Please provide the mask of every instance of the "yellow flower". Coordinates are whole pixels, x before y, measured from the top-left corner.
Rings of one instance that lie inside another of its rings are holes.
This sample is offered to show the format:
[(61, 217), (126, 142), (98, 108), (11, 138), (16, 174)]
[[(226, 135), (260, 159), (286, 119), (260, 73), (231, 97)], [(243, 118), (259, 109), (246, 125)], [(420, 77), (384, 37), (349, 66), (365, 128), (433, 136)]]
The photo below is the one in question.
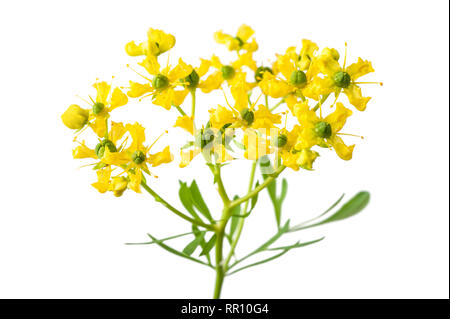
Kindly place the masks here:
[(154, 167), (162, 164), (171, 162), (173, 157), (168, 146), (161, 152), (150, 154), (149, 152), (151, 148), (155, 143), (148, 147), (144, 146), (145, 138), (145, 129), (138, 123), (133, 124), (127, 124), (126, 129), (129, 133), (131, 135), (132, 141), (129, 147), (116, 152), (112, 152), (106, 147), (101, 161), (109, 165), (114, 165), (123, 168), (128, 175), (129, 180), (128, 187), (134, 191), (140, 194), (140, 186), (142, 179), (142, 171), (143, 171), (150, 175), (147, 163)]
[(73, 104), (69, 106), (69, 108), (62, 114), (61, 118), (65, 126), (66, 126), (71, 129), (77, 129), (77, 130), (82, 128), (87, 124), (89, 117), (89, 110), (81, 108), (81, 107), (75, 104)]
[[(205, 80), (200, 82), (198, 86), (204, 93), (208, 93), (214, 90), (219, 89), (224, 81), (227, 81), (229, 85), (232, 85), (246, 76), (246, 73), (242, 72), (242, 68), (245, 66), (249, 68), (254, 71), (257, 69), (256, 64), (252, 56), (252, 52), (248, 52), (241, 55), (233, 62), (229, 65), (224, 65), (217, 56), (213, 55), (210, 61), (211, 66), (217, 70), (209, 75)], [(247, 89), (247, 91), (252, 89), (255, 86), (251, 84), (246, 82), (244, 84)]]
[(171, 49), (175, 44), (175, 37), (160, 30), (150, 28), (147, 34), (148, 40), (137, 45), (134, 41), (132, 41), (126, 44), (125, 49), (128, 55), (132, 56), (136, 56), (147, 55), (157, 56)]
[(271, 146), (270, 134), (263, 134), (268, 132), (266, 131), (261, 133), (260, 131), (253, 129), (245, 129), (244, 134), (243, 143), (245, 147), (244, 158), (251, 160), (256, 160), (265, 155), (271, 154), (275, 150)]
[(142, 84), (130, 81), (130, 90), (126, 93), (131, 97), (138, 97), (148, 93), (150, 93), (146, 96), (152, 96), (154, 104), (161, 106), (168, 110), (170, 109), (172, 105), (178, 106), (183, 103), (186, 96), (189, 92), (188, 88), (184, 88), (181, 90), (174, 90), (177, 86), (182, 85), (185, 80), (194, 70), (192, 66), (188, 65), (180, 58), (178, 62), (178, 65), (172, 68), (168, 65), (162, 70), (155, 56), (147, 56), (143, 62), (139, 63), (142, 66), (153, 76), (152, 80), (145, 77), (150, 83)]
[(340, 131), (343, 127), (348, 117), (352, 114), (351, 110), (344, 107), (342, 103), (337, 103), (335, 111), (324, 118), (318, 117), (315, 112), (310, 109), (307, 102), (305, 102), (294, 105), (294, 114), (297, 118), (301, 126), (302, 130), (297, 141), (295, 148), (298, 149), (308, 149), (316, 145), (327, 147), (332, 147), (340, 158), (344, 160), (350, 160), (352, 157), (352, 153), (355, 145), (346, 146), (340, 137)]
[(346, 94), (351, 104), (360, 111), (364, 111), (368, 102), (371, 98), (362, 96), (361, 89), (357, 84), (372, 83), (383, 84), (379, 82), (357, 82), (357, 79), (364, 75), (374, 71), (371, 62), (362, 60), (360, 57), (357, 62), (346, 67), (346, 56), (344, 59), (344, 63), (342, 68), (336, 58), (340, 58), (333, 50), (323, 52), (317, 59), (316, 64), (321, 73), (327, 76), (325, 78), (326, 83), (323, 87), (322, 94), (335, 93), (336, 99), (342, 91)]
[(259, 48), (254, 38), (250, 43), (249, 41), (254, 32), (249, 26), (244, 24), (239, 27), (236, 36), (233, 37), (232, 35), (226, 34), (221, 31), (215, 32), (214, 36), (216, 43), (223, 44), (227, 46), (228, 50), (233, 51), (237, 51), (244, 50), (248, 52), (254, 52)]
[[(296, 47), (289, 47), (284, 55), (279, 55), (274, 65), (274, 70), (273, 74), (269, 72), (265, 72), (262, 80), (258, 83), (263, 93), (274, 98), (280, 98), (284, 97), (288, 106), (292, 111), (294, 104), (298, 102), (298, 97), (305, 101), (305, 96), (315, 99), (319, 97), (310, 94), (311, 88), (314, 84), (313, 80), (317, 73), (317, 68), (310, 68), (311, 63), (318, 48), (316, 44), (308, 40), (303, 40), (303, 46), (299, 54), (296, 53)], [(277, 76), (278, 72), (282, 74)]]
[(97, 95), (94, 103), (93, 101), (91, 110), (89, 112), (89, 125), (93, 130), (99, 137), (104, 137), (107, 132), (107, 120), (109, 117), (109, 113), (116, 108), (125, 105), (128, 101), (128, 97), (117, 87), (112, 90), (110, 85), (103, 81), (104, 82), (97, 82), (92, 86), (96, 89)]

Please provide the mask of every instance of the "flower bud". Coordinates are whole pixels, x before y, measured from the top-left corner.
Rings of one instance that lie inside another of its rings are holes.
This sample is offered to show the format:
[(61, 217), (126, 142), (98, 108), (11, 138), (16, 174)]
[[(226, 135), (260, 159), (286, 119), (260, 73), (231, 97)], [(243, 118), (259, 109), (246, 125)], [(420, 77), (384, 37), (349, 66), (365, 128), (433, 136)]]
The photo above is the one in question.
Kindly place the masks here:
[(307, 80), (306, 75), (303, 71), (299, 70), (296, 70), (292, 72), (290, 78), (290, 82), (291, 84), (296, 86), (300, 86), (306, 83)]
[(274, 145), (278, 148), (284, 147), (287, 143), (287, 136), (285, 134), (281, 134), (281, 136), (280, 134), (274, 142)]
[(314, 130), (317, 136), (323, 138), (329, 138), (332, 134), (332, 129), (330, 124), (324, 121), (322, 121), (315, 124)]
[(65, 126), (66, 126), (71, 129), (79, 129), (83, 128), (86, 124), (88, 120), (89, 116), (89, 111), (80, 107), (80, 106), (73, 104), (74, 105), (70, 105), (68, 109), (62, 114), (61, 118)]
[(304, 169), (308, 170), (312, 170), (312, 166), (315, 160), (319, 155), (317, 152), (309, 150), (310, 149), (302, 149), (297, 160), (297, 164)]
[(101, 159), (103, 156), (105, 151), (105, 147), (107, 147), (110, 152), (117, 152), (117, 149), (113, 142), (107, 139), (104, 139), (104, 140), (97, 144), (95, 148), (95, 152), (98, 158)]
[(340, 55), (338, 51), (336, 49), (332, 48), (324, 48), (322, 52), (322, 55), (329, 56), (333, 58), (334, 60), (338, 61), (340, 57)]
[(242, 119), (246, 121), (248, 126), (250, 126), (254, 121), (254, 113), (247, 108), (245, 108), (240, 112)]
[(222, 66), (221, 70), (223, 78), (226, 80), (232, 79), (234, 77), (235, 73), (235, 71), (233, 67), (228, 65), (224, 65), (226, 66)]
[(93, 105), (92, 110), (95, 115), (98, 115), (104, 108), (104, 104), (100, 102), (97, 102)]
[(350, 75), (346, 72), (342, 71), (339, 71), (334, 74), (333, 79), (335, 83), (335, 85), (341, 88), (346, 88), (350, 85), (351, 79)]
[(200, 79), (198, 74), (194, 69), (188, 76), (181, 80), (182, 83), (185, 83), (185, 87), (189, 89), (194, 89), (196, 88), (198, 84)]
[(162, 74), (159, 74), (154, 77), (152, 82), (153, 86), (155, 89), (159, 89), (161, 90), (165, 88), (169, 85), (169, 80), (166, 76)]
[(112, 192), (113, 190), (114, 196), (118, 197), (122, 196), (122, 195), (127, 188), (128, 184), (128, 180), (125, 177), (121, 176), (117, 176), (113, 178), (112, 177), (111, 190)]
[(138, 150), (132, 154), (132, 159), (134, 163), (138, 164), (138, 165), (143, 163), (146, 159), (146, 157), (144, 153), (142, 151)]
[(257, 68), (255, 72), (255, 78), (256, 82), (260, 82), (263, 78), (265, 72), (270, 72), (272, 75), (273, 73), (272, 69), (268, 67), (261, 66)]
[(130, 42), (125, 45), (125, 49), (126, 53), (130, 56), (140, 56), (145, 54), (145, 50), (143, 49), (143, 45), (144, 43), (140, 45), (138, 45), (133, 41)]

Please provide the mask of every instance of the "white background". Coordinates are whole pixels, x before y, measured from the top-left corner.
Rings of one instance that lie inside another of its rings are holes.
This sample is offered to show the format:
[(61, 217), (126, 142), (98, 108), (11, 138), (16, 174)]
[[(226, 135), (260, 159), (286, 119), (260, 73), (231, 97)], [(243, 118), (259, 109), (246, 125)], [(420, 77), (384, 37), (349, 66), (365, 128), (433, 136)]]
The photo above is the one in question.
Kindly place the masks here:
[[(448, 160), (449, 112), (448, 87), (448, 1), (248, 1), (3, 1), (0, 6), (1, 51), (0, 56), (1, 121), (0, 192), (0, 298), (208, 298), (212, 294), (214, 274), (211, 270), (169, 254), (155, 246), (124, 246), (125, 242), (147, 241), (147, 231), (160, 238), (189, 230), (189, 225), (173, 216), (148, 196), (128, 192), (120, 199), (98, 193), (90, 185), (96, 173), (71, 158), (72, 133), (61, 124), (60, 115), (71, 103), (83, 103), (75, 94), (86, 97), (93, 92), (91, 86), (97, 76), (107, 80), (115, 74), (119, 86), (136, 77), (124, 65), (138, 62), (124, 54), (124, 44), (131, 40), (144, 40), (149, 27), (159, 28), (176, 35), (177, 44), (171, 55), (171, 62), (181, 55), (188, 63), (198, 64), (198, 59), (216, 53), (225, 60), (232, 55), (213, 42), (213, 32), (220, 29), (233, 34), (241, 23), (247, 23), (255, 29), (260, 48), (255, 57), (265, 63), (292, 45), (299, 45), (302, 38), (310, 39), (322, 46), (337, 47), (342, 53), (345, 41), (349, 42), (349, 63), (359, 56), (372, 61), (376, 72), (364, 79), (384, 81), (385, 86), (363, 86), (363, 93), (373, 97), (366, 112), (353, 114), (346, 128), (347, 132), (364, 135), (366, 140), (346, 139), (357, 144), (352, 162), (344, 162), (326, 150), (316, 163), (316, 172), (286, 172), (290, 185), (283, 216), (299, 222), (323, 211), (344, 192), (350, 196), (362, 189), (371, 191), (372, 199), (367, 209), (355, 218), (317, 229), (289, 235), (285, 243), (327, 236), (320, 244), (293, 251), (274, 262), (226, 278), (222, 297), (230, 298), (449, 298)], [(176, 191), (178, 179), (189, 181), (196, 176), (211, 208), (219, 209), (218, 197), (211, 185), (209, 172), (199, 159), (186, 169), (179, 169), (176, 164), (154, 170), (161, 177), (150, 184), (179, 207)], [(172, 124), (176, 115), (146, 101), (116, 111), (113, 119), (144, 122), (150, 141)], [(256, 210), (246, 224), (238, 252), (241, 256), (275, 232), (268, 194), (263, 193)], [(236, 170), (225, 169), (225, 182), (233, 194), (242, 194), (246, 189), (248, 163), (236, 162)], [(203, 112), (223, 101), (221, 94), (199, 95), (197, 108)], [(161, 147), (171, 139), (183, 142), (188, 135), (174, 128)], [(173, 243), (182, 248), (183, 242)]]

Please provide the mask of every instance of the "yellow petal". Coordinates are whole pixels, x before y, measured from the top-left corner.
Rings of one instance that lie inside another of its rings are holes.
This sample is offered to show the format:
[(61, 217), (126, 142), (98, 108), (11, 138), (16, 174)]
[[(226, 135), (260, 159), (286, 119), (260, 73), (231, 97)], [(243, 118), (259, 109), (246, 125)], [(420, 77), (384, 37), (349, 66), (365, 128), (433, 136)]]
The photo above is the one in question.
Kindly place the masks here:
[(168, 146), (166, 147), (165, 147), (163, 151), (154, 154), (150, 154), (148, 157), (148, 163), (149, 163), (154, 167), (158, 166), (165, 163), (169, 163), (173, 160), (173, 156), (170, 151), (170, 147)]
[(81, 159), (90, 158), (97, 159), (97, 156), (94, 150), (89, 148), (86, 146), (84, 140), (80, 145), (75, 148), (72, 153), (74, 159)]
[(314, 162), (319, 155), (317, 152), (309, 150), (310, 149), (302, 149), (302, 150), (298, 152), (297, 164), (301, 167), (308, 170), (312, 170), (312, 167)]
[(168, 34), (160, 30), (153, 29), (149, 29), (148, 33), (147, 34), (149, 43), (151, 44), (151, 53), (156, 56), (169, 50), (175, 45), (176, 40), (174, 36), (170, 34)]
[(152, 55), (149, 55), (141, 62), (138, 64), (140, 65), (146, 69), (149, 74), (155, 75), (159, 74), (160, 70), (160, 66), (158, 62), (156, 57)]
[(195, 69), (200, 78), (205, 75), (208, 71), (211, 65), (211, 61), (205, 59), (201, 59), (201, 63), (199, 67)]
[(352, 159), (352, 155), (355, 145), (347, 146), (339, 136), (333, 135), (330, 139), (330, 143), (339, 157), (344, 160), (348, 160)]
[(127, 95), (122, 92), (119, 88), (115, 88), (113, 91), (111, 98), (111, 102), (110, 104), (109, 111), (111, 111), (116, 108), (124, 105), (127, 104), (128, 100), (128, 99)]
[(128, 184), (128, 180), (125, 177), (121, 176), (115, 176), (117, 177), (113, 177), (109, 186), (108, 190), (113, 192), (116, 197), (120, 197), (124, 192), (127, 188)]
[(360, 111), (364, 111), (366, 108), (368, 102), (370, 101), (371, 97), (363, 97), (361, 92), (361, 88), (358, 86), (354, 84), (350, 84), (349, 88), (344, 89), (344, 93), (346, 94), (350, 103), (354, 106)]
[(127, 93), (128, 96), (134, 98), (139, 97), (145, 94), (153, 91), (153, 89), (149, 83), (143, 84), (141, 84), (136, 82), (130, 81), (130, 89)]
[(345, 124), (348, 117), (352, 115), (352, 111), (344, 107), (343, 103), (337, 102), (335, 111), (327, 116), (324, 120), (326, 122), (330, 124), (332, 128), (332, 132), (335, 133), (339, 132)]
[(240, 26), (237, 32), (237, 37), (241, 39), (243, 42), (247, 42), (248, 39), (254, 34), (254, 30), (250, 27), (247, 25), (244, 24)]
[(211, 66), (213, 66), (213, 67), (218, 69), (219, 70), (221, 69), (223, 65), (220, 60), (216, 55), (213, 55), (211, 58), (210, 63), (211, 61)]
[(115, 144), (122, 138), (127, 131), (123, 123), (119, 122), (112, 122), (111, 125), (111, 129), (109, 133), (109, 139)]
[(214, 146), (214, 151), (216, 163), (225, 163), (225, 162), (233, 160), (233, 157), (229, 154), (224, 146), (225, 145), (219, 144)]
[(294, 94), (288, 94), (284, 99), (288, 107), (291, 111), (293, 114), (294, 110), (294, 105), (298, 103), (298, 97)]
[(320, 99), (321, 95), (331, 94), (334, 90), (333, 84), (334, 86), (334, 84), (330, 78), (325, 78), (315, 77), (314, 79), (308, 82), (306, 86), (302, 89), (302, 93), (303, 93), (305, 97), (308, 97), (313, 99), (317, 101)]
[(218, 31), (214, 33), (214, 38), (217, 43), (221, 44), (225, 44), (230, 51), (239, 49), (239, 44), (240, 44), (238, 40), (233, 38), (231, 35), (226, 34), (221, 31)]
[(140, 45), (135, 45), (137, 44), (133, 41), (130, 42), (125, 45), (125, 50), (128, 55), (133, 56), (140, 56), (145, 54), (145, 52), (142, 46)]
[(92, 184), (92, 186), (96, 188), (100, 193), (104, 193), (108, 191), (111, 173), (111, 168), (112, 167), (108, 166), (104, 168), (97, 170), (97, 175), (98, 181)]
[(145, 128), (140, 124), (136, 122), (137, 123), (131, 124), (127, 124), (126, 127), (127, 131), (131, 134), (132, 142), (129, 148), (130, 151), (142, 150), (144, 148), (143, 145), (145, 141), (146, 137), (145, 136)]
[(208, 93), (214, 90), (219, 89), (224, 80), (222, 76), (221, 72), (215, 72), (207, 77), (204, 81), (201, 81), (198, 87), (201, 89), (203, 93)]
[(316, 123), (320, 121), (320, 120), (314, 111), (311, 110), (308, 104), (308, 102), (302, 102), (295, 105), (294, 106), (294, 114), (297, 118), (300, 125), (304, 128), (313, 128)]
[(126, 152), (125, 151), (121, 152), (111, 152), (108, 147), (105, 147), (105, 151), (103, 156), (101, 160), (102, 160), (102, 162), (106, 164), (119, 166), (124, 165), (130, 163), (131, 159), (130, 155)]
[(188, 132), (193, 135), (194, 131), (194, 124), (192, 118), (186, 115), (178, 117), (174, 126), (174, 127), (178, 127), (182, 128)]
[(247, 52), (245, 53), (240, 55), (238, 58), (232, 65), (234, 69), (240, 69), (244, 66), (246, 66), (250, 68), (251, 70), (255, 71), (257, 68), (256, 62), (254, 61), (253, 56), (253, 52)]
[(253, 128), (257, 129), (262, 128), (269, 129), (275, 127), (274, 123), (275, 124), (280, 124), (281, 122), (281, 115), (277, 114), (273, 114), (267, 107), (263, 105), (259, 105), (257, 110), (254, 113), (254, 121), (252, 125)]
[(195, 157), (196, 156), (200, 153), (200, 149), (199, 148), (195, 148), (197, 149), (186, 151), (187, 152), (182, 151), (180, 152), (181, 160), (179, 166), (179, 167), (183, 168), (187, 166)]
[(248, 107), (248, 96), (247, 92), (245, 88), (245, 81), (243, 78), (241, 81), (235, 82), (233, 86), (230, 89), (232, 95), (235, 101), (235, 103), (234, 108), (239, 111), (240, 111)]
[(302, 48), (300, 52), (300, 56), (299, 67), (302, 70), (306, 70), (308, 69), (312, 59), (314, 56), (315, 52), (319, 49), (316, 43), (306, 39), (302, 39)]
[(139, 167), (133, 172), (129, 171), (128, 178), (129, 176), (129, 181), (128, 186), (129, 188), (137, 193), (141, 193), (140, 185), (142, 180), (142, 173), (140, 168)]
[(330, 56), (324, 56), (320, 55), (314, 62), (318, 68), (322, 73), (331, 77), (337, 72), (342, 70), (342, 69), (339, 64), (335, 59)]
[(213, 109), (209, 110), (210, 116), (210, 122), (212, 127), (217, 129), (221, 129), (225, 124), (233, 123), (236, 121), (236, 117), (234, 113), (228, 109), (224, 107), (219, 105), (217, 109)]
[(107, 101), (111, 87), (110, 85), (103, 81), (101, 82), (96, 82), (93, 86), (97, 91), (97, 92), (96, 102), (99, 102), (104, 104), (105, 106), (107, 103)]
[(278, 70), (282, 73), (285, 78), (288, 82), (290, 78), (292, 73), (296, 68), (295, 62), (293, 60), (292, 61), (288, 55), (279, 55), (277, 61), (277, 66)]
[(288, 84), (287, 82), (276, 79), (276, 77), (268, 72), (265, 72), (264, 77), (258, 84), (261, 89), (263, 93), (273, 98), (280, 98), (285, 96), (293, 91), (293, 87)]
[(183, 62), (184, 61), (180, 58), (178, 62), (178, 65), (169, 72), (168, 77), (170, 82), (174, 82), (178, 80), (186, 77), (191, 74), (193, 70), (192, 66), (189, 65)]
[(242, 49), (247, 51), (248, 52), (254, 52), (258, 49), (258, 45), (255, 39), (254, 39), (250, 42), (245, 43), (242, 47)]
[(162, 91), (157, 94), (155, 94), (155, 98), (152, 102), (153, 104), (161, 106), (168, 110), (171, 108), (174, 95), (174, 90), (171, 88)]
[(96, 116), (94, 120), (90, 122), (90, 126), (92, 129), (97, 135), (97, 136), (102, 138), (105, 136), (107, 128), (106, 120), (108, 116), (108, 114), (105, 115)]
[(173, 90), (172, 105), (179, 106), (183, 103), (189, 91), (188, 89), (183, 89), (185, 90)]
[(374, 71), (373, 67), (371, 62), (362, 60), (361, 58), (358, 58), (358, 62), (354, 63), (350, 65), (346, 68), (346, 71), (350, 76), (353, 81), (357, 80), (360, 77)]

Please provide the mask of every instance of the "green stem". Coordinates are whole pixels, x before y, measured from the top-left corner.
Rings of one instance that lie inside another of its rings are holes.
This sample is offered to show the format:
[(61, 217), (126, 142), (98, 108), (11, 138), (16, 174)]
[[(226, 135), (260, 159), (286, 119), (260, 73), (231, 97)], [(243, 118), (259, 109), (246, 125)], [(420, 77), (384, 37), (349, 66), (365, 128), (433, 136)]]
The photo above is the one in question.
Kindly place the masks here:
[[(225, 260), (224, 264), (225, 272), (228, 268), (228, 265), (231, 259), (234, 254), (235, 249), (239, 240), (243, 229), (245, 218), (240, 218), (237, 226), (237, 230), (236, 235), (231, 244), (230, 252)], [(257, 161), (254, 161), (252, 165), (249, 182), (248, 189), (248, 194), (252, 190), (254, 182), (255, 173), (256, 169)], [(250, 200), (246, 201), (243, 209), (241, 213), (246, 214), (247, 212), (249, 201)]]
[(265, 97), (265, 105), (268, 109), (269, 105), (268, 101), (268, 97), (266, 94)]
[(226, 192), (221, 176), (221, 167), (217, 164), (213, 166), (209, 166), (214, 176), (218, 188), (218, 192), (225, 206), (230, 202), (229, 198)]
[[(219, 299), (221, 294), (225, 273), (223, 262), (223, 243), (226, 224), (226, 220), (221, 220), (219, 228), (216, 233), (216, 240), (215, 255), (216, 267), (215, 265), (216, 272), (216, 276), (214, 292), (213, 299)], [(228, 213), (225, 208), (223, 214), (224, 215)]]
[(193, 90), (191, 90), (192, 101), (191, 112), (191, 117), (194, 121), (195, 117), (196, 100), (196, 92), (194, 88)]
[(326, 101), (330, 94), (327, 94), (323, 96), (322, 97), (318, 103), (314, 106), (313, 110), (314, 112), (318, 110), (321, 104), (322, 104)]
[(232, 201), (228, 206), (230, 209), (243, 203), (247, 201), (256, 195), (262, 190), (270, 184), (273, 180), (277, 178), (286, 167), (286, 166), (282, 165), (277, 168), (273, 174), (272, 174), (267, 178), (261, 184), (246, 195), (237, 199)]
[(285, 102), (284, 98), (282, 98), (276, 105), (271, 108), (270, 107), (270, 111), (273, 111), (279, 106)]
[(141, 185), (148, 193), (154, 197), (156, 201), (160, 203), (174, 213), (180, 217), (191, 223), (209, 230), (214, 230), (213, 226), (191, 218), (188, 216), (184, 214), (175, 208), (166, 201), (151, 188), (143, 181), (141, 181)]
[(182, 116), (186, 116), (187, 115), (180, 106), (174, 106), (179, 112)]

